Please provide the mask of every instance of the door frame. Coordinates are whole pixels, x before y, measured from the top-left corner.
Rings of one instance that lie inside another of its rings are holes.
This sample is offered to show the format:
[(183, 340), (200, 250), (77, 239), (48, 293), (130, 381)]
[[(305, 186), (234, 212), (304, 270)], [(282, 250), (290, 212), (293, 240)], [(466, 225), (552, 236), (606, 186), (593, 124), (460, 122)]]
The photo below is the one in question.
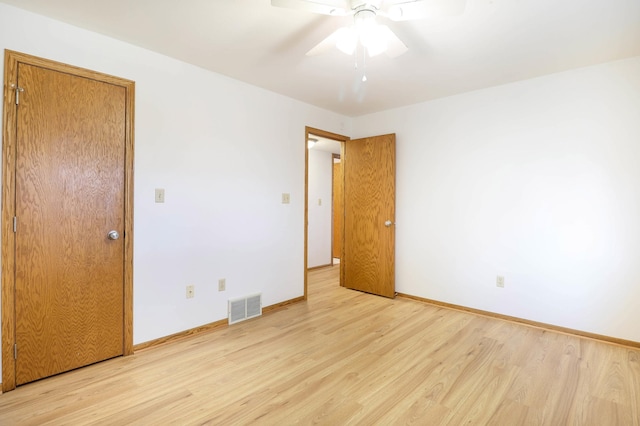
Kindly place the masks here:
[(124, 248), (123, 355), (133, 354), (133, 176), (134, 134), (134, 104), (135, 82), (106, 74), (6, 49), (4, 67), (5, 72), (3, 114), (2, 147), (2, 207), (0, 224), (1, 230), (1, 288), (2, 332), (2, 391), (5, 392), (16, 388), (16, 362), (14, 356), (15, 332), (16, 321), (15, 314), (15, 237), (13, 229), (13, 220), (15, 209), (15, 176), (17, 133), (17, 109), (15, 103), (15, 91), (12, 86), (17, 83), (18, 64), (23, 63), (98, 81), (118, 86), (124, 88), (126, 93), (125, 110), (125, 124), (124, 229)]
[[(305, 156), (305, 177), (304, 200), (304, 300), (307, 300), (308, 294), (308, 215), (309, 197), (308, 193), (309, 169), (308, 140), (311, 134), (334, 140), (341, 143), (341, 158), (344, 159), (344, 144), (351, 139), (347, 136), (346, 136), (306, 126), (305, 129), (304, 148)], [(340, 264), (340, 282), (342, 286), (343, 280), (342, 276), (343, 270), (344, 247), (342, 247), (342, 256)]]

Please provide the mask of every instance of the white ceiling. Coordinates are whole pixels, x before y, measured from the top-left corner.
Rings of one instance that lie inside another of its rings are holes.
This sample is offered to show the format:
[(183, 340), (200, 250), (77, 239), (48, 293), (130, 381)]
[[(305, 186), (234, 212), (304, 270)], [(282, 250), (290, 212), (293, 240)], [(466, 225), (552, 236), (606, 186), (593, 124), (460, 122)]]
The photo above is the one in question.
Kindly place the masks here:
[(351, 22), (351, 18), (317, 15), (301, 11), (272, 7), (269, 0), (0, 0), (6, 3), (119, 39), (314, 105), (349, 116), (355, 116), (570, 69), (640, 55), (640, 0), (468, 0), (465, 14), (455, 17), (399, 22), (385, 22), (409, 47), (408, 53), (393, 59), (380, 55), (367, 61), (367, 83), (361, 82), (361, 70), (354, 70), (354, 59), (335, 50), (316, 57), (305, 57), (306, 52), (336, 29)]

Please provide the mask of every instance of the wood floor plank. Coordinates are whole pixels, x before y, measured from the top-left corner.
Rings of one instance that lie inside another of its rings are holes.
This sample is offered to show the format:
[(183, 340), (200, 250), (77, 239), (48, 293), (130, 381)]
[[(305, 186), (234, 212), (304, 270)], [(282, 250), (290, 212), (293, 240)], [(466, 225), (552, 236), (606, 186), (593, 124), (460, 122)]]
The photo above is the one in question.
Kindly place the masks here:
[(309, 299), (255, 319), (195, 335), (139, 351), (130, 357), (118, 358), (20, 387), (0, 396), (0, 425), (92, 425), (135, 424), (224, 425), (352, 424), (375, 425), (407, 424), (426, 425), (640, 425), (640, 350), (577, 337), (405, 299), (387, 299), (339, 287), (339, 266), (317, 269), (309, 273)]

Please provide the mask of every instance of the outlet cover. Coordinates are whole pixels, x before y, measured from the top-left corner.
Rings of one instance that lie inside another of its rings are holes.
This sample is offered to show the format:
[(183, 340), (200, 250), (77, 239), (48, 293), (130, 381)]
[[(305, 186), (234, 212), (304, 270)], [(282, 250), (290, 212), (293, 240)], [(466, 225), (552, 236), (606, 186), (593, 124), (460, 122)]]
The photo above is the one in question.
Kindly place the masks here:
[(502, 288), (506, 287), (505, 286), (505, 280), (504, 276), (502, 276), (498, 275), (496, 279), (496, 286)]
[(219, 292), (227, 290), (226, 289), (226, 279), (224, 278), (218, 280), (218, 290)]
[(188, 285), (186, 288), (186, 297), (189, 298), (193, 298), (194, 296), (194, 285)]

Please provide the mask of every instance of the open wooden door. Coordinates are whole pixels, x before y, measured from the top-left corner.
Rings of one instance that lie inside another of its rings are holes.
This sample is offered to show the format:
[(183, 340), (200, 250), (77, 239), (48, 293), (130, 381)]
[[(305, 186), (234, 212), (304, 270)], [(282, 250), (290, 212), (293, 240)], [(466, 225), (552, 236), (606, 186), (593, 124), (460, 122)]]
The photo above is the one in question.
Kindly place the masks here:
[(349, 288), (391, 298), (395, 297), (395, 134), (385, 135), (352, 140), (346, 143), (343, 162), (344, 182), (344, 207), (345, 211), (344, 226), (344, 258), (341, 263), (344, 268), (344, 285)]

